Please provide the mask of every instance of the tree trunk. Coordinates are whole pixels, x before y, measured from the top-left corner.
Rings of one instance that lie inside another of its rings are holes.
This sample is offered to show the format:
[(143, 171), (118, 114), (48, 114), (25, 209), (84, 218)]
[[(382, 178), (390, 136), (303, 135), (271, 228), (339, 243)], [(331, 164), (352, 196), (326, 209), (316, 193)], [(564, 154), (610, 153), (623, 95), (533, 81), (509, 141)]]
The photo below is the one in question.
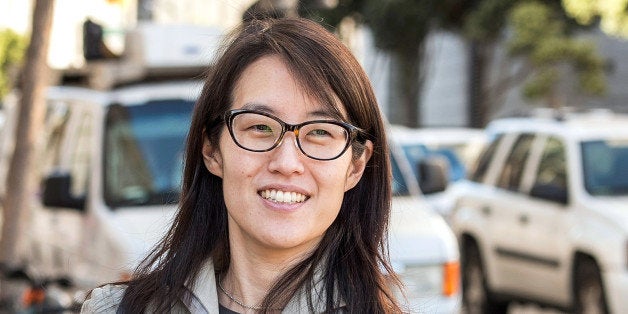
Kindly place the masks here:
[(487, 60), (483, 44), (475, 40), (470, 42), (469, 53), (469, 75), (468, 90), (469, 94), (468, 113), (468, 123), (470, 127), (477, 128), (482, 128), (486, 125), (488, 112), (490, 93), (485, 92), (486, 90), (486, 76)]
[(54, 0), (36, 0), (34, 6), (30, 44), (26, 56), (26, 63), (23, 70), (21, 86), (21, 99), (18, 114), (18, 121), (15, 139), (15, 148), (8, 173), (6, 195), (3, 206), (3, 222), (0, 243), (0, 264), (9, 269), (20, 266), (20, 259), (18, 255), (28, 223), (31, 200), (35, 194), (37, 186), (34, 170), (35, 146), (39, 132), (42, 128), (45, 111), (45, 90), (48, 78), (47, 57), (53, 13)]
[(389, 109), (388, 115), (390, 123), (404, 125), (410, 127), (419, 127), (421, 119), (420, 110), (420, 91), (422, 87), (421, 68), (422, 55), (420, 46), (415, 49), (399, 49), (391, 51), (392, 63), (390, 80)]

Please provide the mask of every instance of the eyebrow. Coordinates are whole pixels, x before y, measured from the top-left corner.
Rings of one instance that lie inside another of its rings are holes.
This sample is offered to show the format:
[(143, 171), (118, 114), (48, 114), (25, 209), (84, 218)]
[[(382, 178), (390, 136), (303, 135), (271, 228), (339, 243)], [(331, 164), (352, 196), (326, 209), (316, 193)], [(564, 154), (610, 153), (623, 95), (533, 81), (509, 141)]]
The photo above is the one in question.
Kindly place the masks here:
[[(277, 112), (271, 107), (267, 105), (258, 103), (246, 103), (240, 108), (242, 109), (259, 111), (271, 114), (277, 116)], [(337, 117), (337, 115), (330, 110), (320, 109), (322, 110), (317, 110), (306, 113), (308, 117), (317, 118), (327, 118), (337, 120), (341, 120), (342, 122), (342, 117)]]

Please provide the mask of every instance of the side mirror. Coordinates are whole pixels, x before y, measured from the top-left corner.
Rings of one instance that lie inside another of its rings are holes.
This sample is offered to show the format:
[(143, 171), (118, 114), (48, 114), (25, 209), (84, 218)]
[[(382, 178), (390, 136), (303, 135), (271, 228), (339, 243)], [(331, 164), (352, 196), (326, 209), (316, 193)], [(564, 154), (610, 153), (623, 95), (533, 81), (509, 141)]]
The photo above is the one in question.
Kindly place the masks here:
[(68, 208), (83, 211), (85, 207), (85, 197), (75, 197), (71, 192), (72, 176), (68, 173), (54, 173), (44, 178), (43, 183), (43, 195), (42, 202), (44, 206), (55, 208)]
[(555, 202), (562, 204), (567, 204), (568, 198), (568, 193), (566, 189), (557, 185), (553, 184), (535, 184), (530, 191), (530, 195), (533, 197), (539, 198)]
[(439, 156), (431, 156), (421, 160), (418, 164), (418, 181), (421, 191), (425, 194), (430, 194), (443, 191), (447, 188), (448, 183), (449, 163), (445, 157)]

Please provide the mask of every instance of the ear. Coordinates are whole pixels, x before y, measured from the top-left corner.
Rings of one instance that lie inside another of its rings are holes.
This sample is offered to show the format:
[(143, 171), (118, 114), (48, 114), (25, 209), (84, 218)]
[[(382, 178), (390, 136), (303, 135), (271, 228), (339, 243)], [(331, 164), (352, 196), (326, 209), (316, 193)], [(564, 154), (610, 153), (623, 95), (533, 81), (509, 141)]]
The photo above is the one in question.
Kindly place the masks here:
[(205, 165), (209, 172), (217, 176), (222, 178), (223, 174), (222, 162), (222, 158), (220, 152), (218, 148), (212, 146), (208, 138), (204, 134), (204, 138), (202, 150), (203, 160)]
[(365, 145), (364, 151), (361, 156), (356, 159), (353, 159), (347, 173), (347, 177), (345, 183), (345, 192), (354, 187), (360, 180), (362, 176), (366, 166), (372, 155), (373, 151), (373, 145), (371, 141), (367, 140), (364, 145)]

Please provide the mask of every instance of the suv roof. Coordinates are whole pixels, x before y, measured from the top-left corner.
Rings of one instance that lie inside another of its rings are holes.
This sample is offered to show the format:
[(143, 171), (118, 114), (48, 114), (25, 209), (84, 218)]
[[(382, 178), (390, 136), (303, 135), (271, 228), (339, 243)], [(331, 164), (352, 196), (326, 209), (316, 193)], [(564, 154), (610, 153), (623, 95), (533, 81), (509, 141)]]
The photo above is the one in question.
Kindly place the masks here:
[(124, 105), (130, 105), (144, 102), (155, 99), (167, 97), (175, 97), (187, 100), (193, 100), (197, 98), (202, 85), (202, 81), (192, 80), (175, 81), (131, 85), (107, 91), (100, 91), (83, 87), (71, 86), (52, 86), (48, 88), (47, 94), (48, 100), (73, 98), (91, 101), (85, 103), (92, 103), (107, 106), (113, 103), (118, 103)]
[(599, 138), (611, 138), (621, 136), (625, 137), (628, 132), (628, 115), (615, 113), (607, 111), (593, 111), (585, 113), (569, 113), (557, 116), (516, 117), (512, 118), (503, 118), (493, 121), (487, 126), (487, 130), (490, 134), (501, 133), (521, 132), (550, 133), (560, 135), (564, 137), (579, 140)]

